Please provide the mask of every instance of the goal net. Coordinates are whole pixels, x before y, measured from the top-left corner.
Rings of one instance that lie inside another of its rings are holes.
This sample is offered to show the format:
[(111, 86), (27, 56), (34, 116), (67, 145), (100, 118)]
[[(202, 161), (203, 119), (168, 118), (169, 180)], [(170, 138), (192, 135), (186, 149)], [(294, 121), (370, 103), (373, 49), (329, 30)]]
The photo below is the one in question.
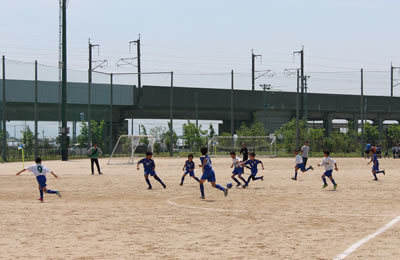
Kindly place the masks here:
[(121, 135), (118, 140), (107, 163), (109, 165), (134, 164), (134, 158), (137, 156), (144, 156), (147, 151), (153, 152), (154, 142), (155, 144), (155, 137), (148, 135)]
[(209, 153), (214, 156), (223, 155), (228, 155), (231, 151), (239, 152), (244, 143), (250, 152), (255, 152), (258, 156), (262, 156), (277, 157), (276, 136), (270, 135), (272, 136), (215, 136), (209, 140), (208, 145)]

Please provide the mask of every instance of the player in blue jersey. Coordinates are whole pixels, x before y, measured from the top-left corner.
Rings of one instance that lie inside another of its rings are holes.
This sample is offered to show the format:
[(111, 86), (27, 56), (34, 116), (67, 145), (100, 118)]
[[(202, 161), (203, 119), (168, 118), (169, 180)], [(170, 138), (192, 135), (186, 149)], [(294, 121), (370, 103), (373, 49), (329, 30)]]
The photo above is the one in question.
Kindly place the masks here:
[(46, 175), (47, 173), (51, 173), (55, 178), (59, 177), (52, 171), (42, 164), (42, 161), (40, 157), (38, 157), (34, 160), (36, 164), (26, 168), (20, 171), (15, 175), (19, 175), (23, 172), (28, 171), (32, 172), (35, 176), (39, 185), (40, 199), (39, 197), (40, 202), (43, 202), (43, 197), (44, 193), (51, 194), (55, 194), (59, 197), (61, 197), (61, 193), (59, 192), (60, 191), (47, 189), (47, 186), (46, 181), (47, 183)]
[(377, 174), (382, 173), (384, 176), (385, 174), (385, 170), (379, 170), (379, 161), (376, 154), (375, 149), (370, 149), (369, 154), (371, 158), (367, 165), (373, 163), (372, 172), (374, 177), (374, 181), (378, 181)]
[(310, 165), (307, 169), (305, 166), (303, 162), (303, 158), (299, 155), (299, 151), (297, 148), (294, 152), (295, 156), (296, 154), (295, 163), (295, 174), (293, 178), (292, 176), (292, 180), (297, 180), (298, 170), (300, 169), (303, 173), (309, 170), (313, 170), (315, 169), (311, 166)]
[(245, 184), (247, 183), (245, 179), (241, 176), (244, 172), (243, 165), (241, 159), (237, 156), (236, 155), (235, 151), (231, 151), (230, 155), (232, 159), (232, 163), (231, 168), (234, 168), (231, 178), (237, 183), (237, 187), (243, 186), (242, 185), (238, 179), (235, 177), (238, 176)]
[(203, 147), (202, 149), (201, 147), (201, 152), (202, 156), (200, 157), (201, 163), (200, 168), (201, 166), (203, 174), (202, 176), (199, 183), (200, 183), (201, 199), (205, 199), (204, 186), (203, 184), (206, 180), (211, 183), (213, 187), (218, 189), (224, 192), (224, 195), (227, 196), (228, 194), (228, 189), (221, 186), (222, 185), (216, 184), (216, 179), (215, 174), (212, 168), (212, 163), (210, 157), (206, 154), (208, 153), (208, 149), (207, 147)]
[(243, 185), (243, 188), (246, 188), (250, 182), (250, 180), (256, 181), (257, 180), (262, 180), (263, 182), (263, 177), (265, 176), (256, 177), (256, 176), (258, 172), (258, 164), (261, 164), (262, 168), (262, 170), (264, 170), (264, 166), (262, 162), (262, 161), (255, 159), (256, 154), (253, 152), (251, 153), (250, 154), (250, 159), (243, 163), (243, 165), (247, 165), (250, 166), (251, 170), (251, 174), (248, 179), (245, 185)]
[(191, 154), (188, 155), (188, 159), (185, 163), (183, 167), (183, 169), (184, 173), (181, 179), (180, 187), (181, 186), (183, 186), (184, 180), (187, 174), (191, 175), (189, 176), (191, 177), (197, 181), (200, 182), (200, 181), (195, 175), (194, 168), (195, 170), (195, 164), (193, 160), (194, 156)]
[(152, 186), (149, 179), (149, 175), (153, 177), (162, 185), (165, 190), (166, 186), (162, 181), (157, 175), (155, 171), (155, 164), (153, 158), (152, 160), (153, 153), (149, 152), (146, 152), (146, 157), (140, 160), (137, 164), (137, 170), (139, 170), (139, 165), (142, 164), (143, 164), (144, 170), (144, 176), (146, 181), (148, 185), (148, 189), (152, 189)]

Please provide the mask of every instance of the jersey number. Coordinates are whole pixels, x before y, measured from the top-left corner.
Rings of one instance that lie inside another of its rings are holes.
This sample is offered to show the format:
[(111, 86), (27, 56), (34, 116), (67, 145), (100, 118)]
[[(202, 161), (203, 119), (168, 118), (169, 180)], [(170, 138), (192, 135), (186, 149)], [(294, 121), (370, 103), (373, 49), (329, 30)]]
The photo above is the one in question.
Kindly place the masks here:
[(42, 169), (43, 170), (41, 166), (38, 166), (37, 169), (39, 173), (42, 173)]

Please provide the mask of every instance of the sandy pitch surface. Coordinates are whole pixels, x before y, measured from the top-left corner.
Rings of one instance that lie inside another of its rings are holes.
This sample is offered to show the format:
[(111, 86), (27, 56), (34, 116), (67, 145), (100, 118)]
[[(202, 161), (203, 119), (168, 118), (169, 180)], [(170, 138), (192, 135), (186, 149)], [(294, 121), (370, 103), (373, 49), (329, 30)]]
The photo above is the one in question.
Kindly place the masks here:
[[(364, 159), (337, 158), (340, 171), (333, 174), (339, 186), (335, 193), (330, 182), (327, 190), (321, 190), (322, 167), (298, 176), (298, 182), (292, 181), (294, 158), (262, 159), (267, 169), (258, 173), (265, 176), (264, 181), (251, 182), (249, 189), (231, 189), (226, 199), (223, 194), (206, 183), (206, 200), (201, 202), (198, 184), (188, 176), (183, 187), (179, 186), (184, 158), (155, 158), (158, 174), (167, 185), (166, 191), (152, 178), (153, 190), (146, 190), (147, 186), (143, 178), (143, 170), (138, 171), (132, 166), (108, 166), (105, 159), (101, 160), (104, 176), (90, 175), (89, 160), (75, 160), (67, 162), (51, 161), (43, 163), (61, 176), (57, 180), (48, 174), (48, 188), (61, 190), (63, 196), (61, 199), (54, 195), (45, 194), (45, 203), (39, 203), (36, 181), (31, 173), (24, 173), (17, 178), (15, 174), (21, 167), (21, 163), (0, 164), (0, 206), (0, 259), (331, 259), (359, 240), (374, 232), (400, 214), (400, 177), (398, 171), (399, 160), (387, 159), (381, 161), (381, 167), (387, 170), (387, 176), (379, 175), (380, 182), (373, 182), (370, 167)], [(346, 259), (400, 259), (400, 222), (384, 233), (361, 246)], [(212, 159), (218, 183), (225, 185), (230, 181), (231, 161), (229, 157)], [(321, 160), (309, 159), (310, 163), (315, 166)], [(201, 175), (197, 168), (196, 175)]]

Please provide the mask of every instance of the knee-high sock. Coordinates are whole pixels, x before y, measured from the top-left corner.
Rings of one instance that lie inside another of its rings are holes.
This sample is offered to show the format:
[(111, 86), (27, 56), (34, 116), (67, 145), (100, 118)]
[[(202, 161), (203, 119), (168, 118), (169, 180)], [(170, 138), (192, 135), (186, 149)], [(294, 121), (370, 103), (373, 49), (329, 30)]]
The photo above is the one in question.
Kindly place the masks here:
[(255, 177), (254, 176), (253, 181), (261, 179), (261, 177)]
[(181, 180), (181, 184), (185, 183), (184, 182), (185, 176), (182, 176)]
[(217, 184), (216, 183), (216, 188), (222, 191), (225, 191), (225, 187), (224, 189), (221, 185)]
[(311, 166), (306, 169), (304, 170), (306, 171), (310, 170), (312, 167)]
[(376, 175), (377, 174), (385, 172), (382, 170), (380, 171), (376, 171)]
[(295, 170), (295, 174), (294, 178), (297, 179), (298, 172), (296, 171)]
[(204, 193), (204, 186), (205, 185), (201, 184), (200, 185), (201, 196), (204, 197), (205, 196)]
[(46, 193), (51, 194), (56, 194), (57, 192), (58, 191), (49, 190), (49, 188), (46, 192)]
[(251, 174), (248, 178), (247, 182), (246, 183), (247, 186), (249, 184), (251, 179), (252, 179), (252, 178)]
[(40, 199), (44, 200), (43, 199), (43, 193), (44, 195), (43, 190), (40, 189)]
[(336, 183), (334, 179), (332, 179), (334, 178), (330, 179), (333, 185), (336, 185)]
[(146, 180), (146, 182), (151, 189), (152, 186), (149, 179), (148, 178), (144, 179)]
[(247, 184), (246, 180), (242, 177), (241, 176), (239, 177), (245, 184), (246, 185)]
[(325, 185), (327, 185), (326, 177), (324, 176), (323, 175), (322, 179)]
[(160, 178), (159, 178), (157, 175), (153, 177), (163, 186), (165, 186), (165, 185)]
[(241, 183), (234, 177), (231, 178), (239, 185), (241, 185)]
[(197, 177), (193, 177), (196, 181), (200, 182), (200, 181)]
[(378, 179), (376, 175), (376, 173), (373, 173), (375, 180), (379, 180)]

